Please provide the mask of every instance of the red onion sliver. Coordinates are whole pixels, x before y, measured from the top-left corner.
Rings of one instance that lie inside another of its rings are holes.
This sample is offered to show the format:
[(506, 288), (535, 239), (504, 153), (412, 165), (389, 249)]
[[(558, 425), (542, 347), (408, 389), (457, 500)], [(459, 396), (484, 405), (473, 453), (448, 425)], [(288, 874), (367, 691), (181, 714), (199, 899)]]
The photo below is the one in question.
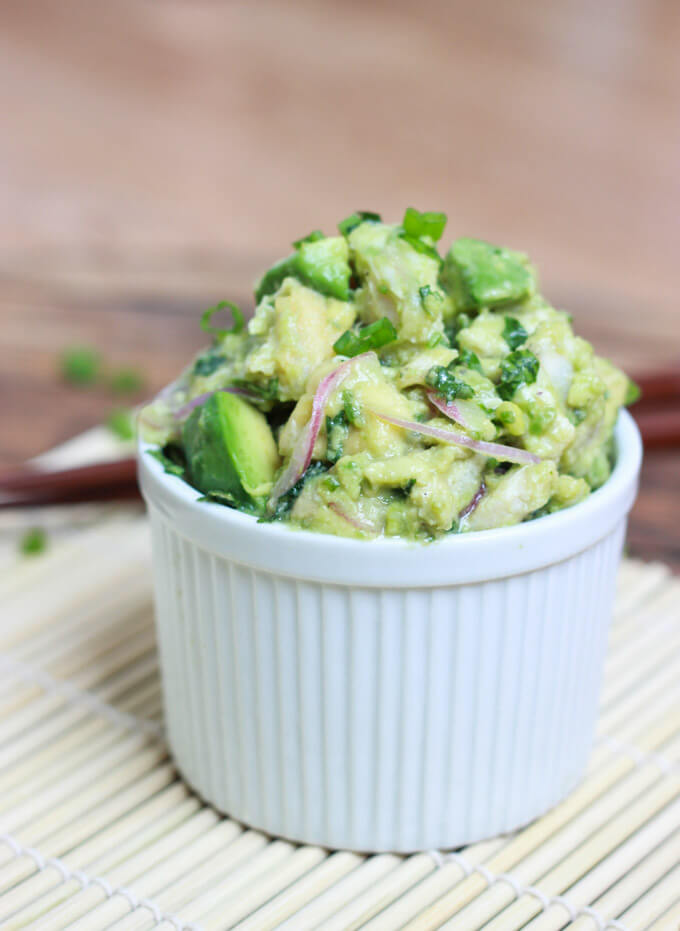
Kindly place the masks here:
[(486, 486), (484, 481), (482, 481), (479, 487), (470, 501), (459, 513), (459, 519), (462, 520), (473, 512), (476, 508), (485, 494), (486, 492)]
[(249, 400), (261, 400), (256, 394), (249, 392), (245, 389), (234, 387), (227, 387), (200, 394), (173, 412), (174, 419), (183, 420), (187, 418), (192, 411), (203, 403), (216, 393), (221, 392), (229, 393), (237, 395)]
[(433, 391), (428, 391), (427, 395), (429, 402), (447, 417), (461, 426), (467, 429), (472, 429), (470, 424), (465, 419), (457, 405), (453, 402), (447, 402), (439, 395)]
[(375, 356), (374, 352), (366, 352), (344, 362), (320, 382), (313, 399), (312, 412), (310, 419), (302, 430), (298, 438), (286, 467), (273, 487), (267, 506), (271, 512), (278, 499), (293, 487), (306, 471), (310, 464), (314, 448), (323, 420), (324, 411), (330, 395), (342, 382), (356, 363), (370, 356)]
[(402, 428), (438, 439), (443, 442), (465, 447), (503, 461), (509, 461), (522, 464), (534, 464), (541, 461), (539, 457), (525, 450), (500, 444), (473, 439), (463, 434), (450, 430), (431, 426), (426, 423), (422, 423), (400, 419), (370, 408), (365, 409), (383, 421)]

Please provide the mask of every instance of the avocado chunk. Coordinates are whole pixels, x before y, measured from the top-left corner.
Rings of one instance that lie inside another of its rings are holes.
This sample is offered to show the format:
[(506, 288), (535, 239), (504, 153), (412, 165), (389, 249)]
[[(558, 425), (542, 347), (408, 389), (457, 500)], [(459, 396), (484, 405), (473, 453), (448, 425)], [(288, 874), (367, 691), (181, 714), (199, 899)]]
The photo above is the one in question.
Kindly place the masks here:
[(348, 260), (349, 252), (347, 241), (342, 237), (329, 237), (323, 239), (301, 243), (297, 255), (298, 276), (303, 283), (325, 295), (346, 301), (350, 295), (349, 282), (351, 273)]
[(183, 428), (183, 442), (192, 483), (207, 496), (212, 494), (234, 506), (261, 513), (279, 463), (279, 456), (272, 432), (263, 414), (250, 404), (237, 395), (221, 391), (214, 394), (190, 415)]
[(345, 237), (328, 237), (319, 239), (300, 241), (296, 252), (271, 267), (256, 286), (255, 297), (258, 304), (263, 297), (278, 290), (286, 277), (294, 277), (304, 284), (324, 295), (347, 301), (350, 295), (349, 283), (351, 274), (349, 263), (349, 250)]
[(536, 285), (534, 275), (524, 254), (516, 252), (478, 240), (469, 238), (460, 238), (451, 247), (445, 259), (440, 275), (440, 283), (453, 297), (459, 311), (473, 310), (482, 307), (493, 307), (524, 300), (534, 294)]

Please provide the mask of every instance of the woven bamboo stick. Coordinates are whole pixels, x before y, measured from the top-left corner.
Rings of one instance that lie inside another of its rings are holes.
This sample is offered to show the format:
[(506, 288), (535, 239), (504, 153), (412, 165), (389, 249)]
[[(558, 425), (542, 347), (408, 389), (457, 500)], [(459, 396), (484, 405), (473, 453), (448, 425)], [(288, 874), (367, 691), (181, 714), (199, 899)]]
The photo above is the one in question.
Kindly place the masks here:
[[(360, 926), (368, 931), (386, 931), (396, 926), (403, 927), (409, 919), (421, 912), (424, 905), (437, 899), (447, 890), (461, 882), (465, 877), (465, 871), (457, 862), (447, 862), (438, 868), (434, 868), (431, 873), (379, 913), (373, 911), (373, 917)], [(506, 845), (507, 838), (498, 838), (480, 843), (464, 849), (465, 861), (474, 865), (487, 863), (492, 856)], [(341, 912), (324, 926), (339, 931), (343, 927), (339, 922), (343, 920)]]
[[(227, 821), (218, 823), (218, 816), (209, 809), (203, 809), (149, 847), (107, 873), (107, 879), (113, 888), (132, 888), (139, 897), (153, 895), (157, 885), (181, 875), (195, 857), (200, 862), (239, 834), (241, 830), (235, 823)], [(40, 919), (40, 928), (51, 931), (66, 927), (75, 928), (83, 926), (106, 927), (131, 911), (131, 903), (121, 894), (108, 897), (100, 886), (92, 885), (79, 891), (62, 904), (55, 912)]]
[[(225, 875), (201, 892), (183, 912), (183, 917), (192, 922), (198, 922), (208, 931), (213, 927), (229, 926), (225, 916), (223, 920), (222, 903), (230, 896), (237, 899), (245, 889), (246, 894), (253, 888), (261, 876), (281, 876), (287, 864), (294, 857), (297, 847), (283, 840), (274, 840), (270, 843), (264, 845), (255, 854), (231, 867)], [(171, 931), (170, 923), (163, 923), (158, 926), (159, 931)], [(319, 848), (301, 848), (315, 851)]]
[[(540, 879), (540, 889), (548, 895), (560, 895), (581, 877), (609, 855), (647, 821), (662, 812), (669, 802), (680, 794), (680, 787), (676, 782), (664, 781), (642, 797), (608, 825), (590, 837), (586, 842), (576, 849), (555, 868)], [(524, 895), (487, 925), (488, 931), (510, 930), (523, 927), (526, 923), (540, 913), (541, 907), (535, 898)], [(673, 817), (680, 820), (680, 811), (677, 806), (673, 811)]]
[[(676, 866), (680, 876), (680, 834), (676, 831), (653, 851), (595, 901), (593, 907), (604, 915), (620, 916), (630, 907), (636, 904), (645, 893), (654, 892), (655, 905), (656, 910), (652, 914), (649, 910), (649, 902), (645, 909), (645, 925), (655, 917), (661, 915), (671, 900), (664, 901), (656, 888), (658, 881)], [(589, 916), (582, 916), (572, 923), (570, 931), (597, 931), (594, 919)], [(632, 921), (629, 916), (628, 923), (635, 926), (640, 924), (639, 918)], [(680, 891), (680, 881), (675, 889)]]
[(622, 919), (626, 918), (631, 928), (641, 928), (646, 927), (647, 931), (676, 931), (680, 926), (680, 900), (676, 899), (680, 883), (680, 866), (659, 883), (657, 887), (648, 894), (652, 899), (642, 900), (636, 905), (644, 907), (652, 906), (651, 912), (658, 905), (665, 904), (669, 901), (673, 901), (673, 905), (664, 912), (650, 924), (646, 925), (645, 918), (640, 915), (635, 906), (623, 915)]
[(330, 854), (292, 886), (284, 890), (240, 922), (237, 926), (241, 931), (269, 931), (280, 927), (281, 922), (297, 912), (308, 903), (324, 893), (329, 887), (333, 887), (365, 861), (365, 857), (345, 851)]
[[(176, 783), (161, 792), (64, 856), (63, 861), (72, 870), (81, 869), (93, 876), (102, 875), (122, 861), (144, 849), (171, 831), (196, 812), (200, 805), (197, 799), (188, 795), (188, 791), (182, 783)], [(7, 929), (22, 927), (77, 892), (81, 887), (76, 880), (64, 881), (56, 867), (48, 867), (25, 880), (0, 897), (0, 920), (13, 916), (6, 924)]]
[[(267, 924), (266, 905), (259, 913), (263, 928), (276, 927), (281, 931), (310, 931), (325, 924), (325, 920), (349, 902), (357, 902), (366, 890), (375, 891), (390, 878), (394, 886), (397, 870), (411, 863), (412, 873), (422, 877), (435, 867), (429, 856), (412, 857), (405, 859), (396, 855), (384, 854), (364, 859), (345, 877), (320, 894), (312, 897), (296, 911), (290, 913), (276, 925)], [(244, 931), (251, 923), (253, 928), (260, 928), (255, 920), (256, 916), (244, 920), (238, 931)], [(349, 920), (345, 926), (351, 926)], [(271, 904), (275, 907), (276, 899)]]
[[(168, 785), (176, 778), (174, 768), (169, 762), (154, 767), (148, 765), (150, 761), (146, 759), (141, 766), (137, 764), (125, 777), (116, 780), (115, 788), (109, 783), (110, 793), (102, 792), (97, 803), (91, 806), (89, 797), (83, 805), (62, 806), (57, 819), (43, 820), (27, 826), (21, 830), (21, 843), (34, 847), (39, 845), (44, 856), (60, 856), (97, 832), (128, 811)], [(14, 858), (3, 849), (0, 853), (0, 862), (4, 865)]]
[[(219, 855), (203, 861), (189, 864), (185, 875), (156, 893), (155, 900), (166, 912), (177, 914), (183, 908), (191, 903), (204, 891), (215, 883), (219, 883), (224, 877), (264, 848), (269, 843), (269, 839), (258, 831), (246, 830), (230, 844), (219, 851)], [(156, 926), (152, 916), (147, 909), (137, 908), (114, 925), (117, 929), (142, 929)]]

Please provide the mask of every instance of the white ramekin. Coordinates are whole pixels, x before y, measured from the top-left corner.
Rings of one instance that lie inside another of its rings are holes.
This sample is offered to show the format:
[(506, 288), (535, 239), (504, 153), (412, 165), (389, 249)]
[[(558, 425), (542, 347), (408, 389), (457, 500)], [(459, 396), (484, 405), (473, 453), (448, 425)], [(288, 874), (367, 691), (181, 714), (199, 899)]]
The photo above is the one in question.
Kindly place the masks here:
[(197, 501), (199, 494), (139, 448), (139, 475), (152, 526), (156, 609), (168, 738), (178, 766), (190, 784), (218, 809), (249, 825), (297, 841), (364, 851), (408, 851), (459, 846), (524, 825), (563, 798), (582, 775), (591, 746), (606, 638), (627, 516), (635, 496), (641, 457), (640, 436), (629, 414), (622, 412), (616, 429), (617, 463), (609, 481), (585, 501), (565, 511), (519, 526), (449, 537), (426, 546), (395, 540), (361, 542), (266, 524), (222, 506)]

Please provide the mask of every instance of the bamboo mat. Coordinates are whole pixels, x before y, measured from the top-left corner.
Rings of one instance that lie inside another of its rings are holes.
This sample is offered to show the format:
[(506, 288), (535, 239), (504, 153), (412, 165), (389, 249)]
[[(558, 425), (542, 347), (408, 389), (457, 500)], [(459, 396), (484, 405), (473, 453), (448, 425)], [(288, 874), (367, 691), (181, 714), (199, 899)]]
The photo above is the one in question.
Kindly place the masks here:
[(165, 745), (150, 590), (148, 529), (142, 515), (115, 511), (39, 556), (0, 570), (0, 928), (142, 931), (146, 929), (351, 929), (536, 929), (675, 929), (680, 927), (680, 584), (664, 567), (626, 561), (621, 570), (597, 740), (585, 780), (565, 802), (522, 831), (456, 851), (367, 857), (278, 841), (219, 816), (190, 792), (174, 770)]

